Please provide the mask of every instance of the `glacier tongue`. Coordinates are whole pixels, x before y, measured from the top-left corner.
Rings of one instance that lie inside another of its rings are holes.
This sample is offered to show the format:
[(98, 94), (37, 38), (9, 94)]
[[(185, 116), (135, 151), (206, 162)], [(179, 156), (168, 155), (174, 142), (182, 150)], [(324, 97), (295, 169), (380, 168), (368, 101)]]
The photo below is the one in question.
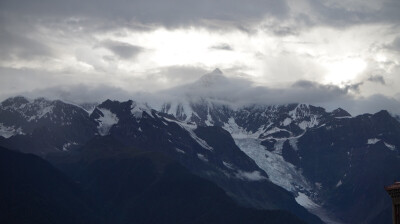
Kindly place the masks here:
[(312, 201), (306, 194), (299, 192), (297, 197), (295, 198), (296, 202), (305, 208), (310, 212), (316, 215), (322, 219), (325, 223), (330, 224), (340, 224), (342, 223), (338, 221), (331, 217), (331, 215), (324, 209), (319, 205)]
[[(234, 118), (230, 118), (227, 123), (224, 124), (223, 128), (229, 132), (230, 132), (235, 142), (240, 149), (256, 162), (256, 164), (268, 174), (270, 180), (274, 183), (292, 192), (305, 191), (303, 190), (309, 191), (312, 189), (299, 170), (297, 170), (295, 166), (284, 160), (278, 149), (272, 152), (268, 151), (261, 143), (261, 140), (258, 139), (260, 135), (264, 130), (261, 127), (256, 133), (244, 131), (235, 121)], [(280, 139), (282, 143), (287, 139)]]
[[(265, 131), (263, 126), (256, 133), (246, 131), (235, 122), (234, 118), (230, 118), (227, 123), (224, 124), (223, 128), (229, 132), (230, 132), (237, 146), (245, 153), (254, 160), (256, 164), (268, 174), (270, 181), (279, 186), (280, 186), (296, 195), (296, 202), (308, 210), (322, 219), (325, 223), (332, 224), (340, 224), (340, 222), (336, 221), (326, 210), (311, 199), (306, 195), (313, 195), (314, 191), (311, 185), (297, 168), (292, 164), (284, 160), (281, 153), (282, 151), (278, 149), (271, 152), (269, 151), (261, 144), (260, 135)], [(298, 151), (296, 141), (302, 134), (300, 136), (276, 139), (278, 144), (275, 147), (281, 147), (285, 141), (288, 141), (296, 151), (297, 149)]]
[(285, 161), (282, 156), (274, 152), (271, 152), (265, 149), (265, 147), (261, 145), (261, 141), (257, 139), (251, 138), (242, 138), (238, 139), (234, 139), (239, 148), (255, 161), (258, 166), (265, 171), (268, 175), (270, 180), (274, 183), (282, 187), (291, 192), (306, 191), (312, 190), (310, 186), (300, 172), (291, 164)]

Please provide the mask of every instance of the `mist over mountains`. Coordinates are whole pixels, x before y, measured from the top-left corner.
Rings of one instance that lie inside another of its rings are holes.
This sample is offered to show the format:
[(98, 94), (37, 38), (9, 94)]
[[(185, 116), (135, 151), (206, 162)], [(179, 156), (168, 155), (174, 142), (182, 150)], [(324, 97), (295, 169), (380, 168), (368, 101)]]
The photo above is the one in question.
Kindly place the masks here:
[(333, 110), (339, 107), (344, 108), (352, 114), (357, 115), (365, 113), (375, 113), (383, 109), (387, 110), (394, 114), (400, 114), (400, 104), (396, 99), (383, 95), (377, 94), (366, 97), (360, 97), (353, 94), (358, 91), (358, 85), (345, 85), (341, 87), (334, 85), (326, 85), (304, 80), (300, 80), (284, 87), (273, 88), (259, 85), (239, 76), (227, 76), (219, 69), (217, 68), (211, 72), (201, 76), (195, 81), (162, 90), (154, 90), (150, 88), (146, 91), (137, 91), (134, 89), (128, 90), (106, 85), (93, 86), (85, 85), (72, 85), (60, 86), (19, 93), (29, 98), (45, 97), (49, 99), (58, 99), (74, 104), (99, 103), (109, 99), (124, 101), (132, 99), (136, 101), (149, 103), (154, 109), (159, 109), (162, 104), (169, 101), (196, 101), (203, 98), (237, 107), (254, 104), (263, 104), (267, 105), (280, 104), (303, 103), (324, 107), (328, 110)]
[[(385, 110), (372, 114), (352, 115), (342, 108), (331, 110), (308, 104), (291, 103), (287, 104), (250, 103), (240, 104), (236, 97), (243, 93), (239, 87), (251, 84), (224, 77), (218, 69), (193, 83), (162, 92), (165, 98), (142, 97), (141, 101), (131, 100), (124, 101), (108, 100), (98, 104), (82, 104), (83, 106), (43, 98), (29, 99), (22, 97), (13, 97), (2, 102), (0, 108), (0, 145), (7, 148), (38, 155), (47, 160), (75, 181), (103, 180), (99, 186), (114, 178), (124, 184), (124, 176), (107, 176), (107, 171), (94, 171), (105, 166), (111, 168), (113, 173), (123, 172), (124, 163), (114, 162), (115, 158), (122, 158), (137, 151), (160, 153), (181, 165), (192, 174), (211, 182), (223, 190), (239, 206), (257, 209), (287, 211), (308, 223), (355, 223), (382, 223), (390, 220), (391, 202), (382, 187), (399, 178), (400, 122)], [(105, 197), (115, 190), (114, 186), (106, 186), (108, 191), (88, 192), (91, 197)], [(80, 170), (92, 163), (96, 165), (94, 170)], [(126, 207), (135, 211), (144, 207), (134, 205)], [(236, 88), (238, 93), (220, 97), (229, 91), (234, 93)], [(160, 216), (166, 207), (159, 208)], [(137, 184), (145, 181), (137, 178)], [(88, 176), (79, 175), (88, 171)], [(233, 87), (224, 89), (223, 86)]]

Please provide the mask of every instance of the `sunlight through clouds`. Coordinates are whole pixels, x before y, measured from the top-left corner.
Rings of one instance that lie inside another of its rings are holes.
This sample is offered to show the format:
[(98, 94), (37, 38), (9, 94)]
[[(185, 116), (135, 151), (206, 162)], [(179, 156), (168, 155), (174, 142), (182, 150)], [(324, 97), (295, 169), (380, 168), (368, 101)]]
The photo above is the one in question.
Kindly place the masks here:
[(400, 75), (400, 33), (398, 29), (400, 19), (397, 0), (371, 1), (352, 0), (340, 1), (290, 0), (276, 1), (272, 0), (256, 1), (252, 3), (237, 1), (214, 1), (198, 2), (190, 0), (182, 2), (169, 2), (157, 0), (128, 2), (119, 0), (113, 3), (103, 2), (99, 4), (92, 0), (87, 0), (84, 5), (79, 1), (65, 2), (61, 1), (41, 2), (3, 0), (0, 9), (0, 52), (0, 74), (2, 78), (0, 98), (4, 98), (25, 89), (41, 89), (80, 84), (96, 87), (107, 85), (129, 92), (140, 91), (154, 92), (186, 84), (197, 79), (203, 74), (220, 67), (228, 78), (240, 77), (259, 87), (276, 88), (289, 88), (300, 81), (310, 81), (320, 85), (332, 85), (346, 90), (352, 87), (354, 91), (348, 91), (349, 97), (363, 98), (376, 94), (392, 97), (399, 97)]
[(346, 83), (353, 80), (366, 69), (366, 64), (362, 59), (356, 58), (350, 58), (348, 59), (340, 59), (336, 61), (333, 61), (327, 62), (323, 65), (326, 67), (327, 73), (325, 80), (326, 83), (330, 83), (334, 84), (339, 85)]

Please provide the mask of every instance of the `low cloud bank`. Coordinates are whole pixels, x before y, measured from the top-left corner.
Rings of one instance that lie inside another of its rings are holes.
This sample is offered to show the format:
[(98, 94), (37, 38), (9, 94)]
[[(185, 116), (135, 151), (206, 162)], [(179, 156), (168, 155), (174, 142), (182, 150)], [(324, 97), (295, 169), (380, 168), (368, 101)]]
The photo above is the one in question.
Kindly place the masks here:
[(397, 99), (378, 94), (367, 97), (358, 97), (353, 93), (354, 88), (350, 86), (339, 87), (334, 85), (325, 85), (314, 82), (302, 80), (296, 82), (286, 87), (276, 88), (272, 88), (261, 86), (257, 86), (253, 83), (245, 79), (237, 78), (229, 78), (225, 76), (218, 70), (205, 75), (193, 83), (182, 85), (154, 93), (131, 91), (116, 87), (104, 85), (93, 86), (81, 85), (59, 86), (50, 88), (40, 89), (22, 93), (20, 94), (31, 98), (44, 97), (51, 99), (58, 99), (79, 104), (86, 103), (101, 102), (107, 99), (124, 101), (130, 99), (149, 103), (156, 108), (165, 102), (178, 101), (194, 101), (205, 98), (217, 102), (229, 104), (234, 107), (238, 107), (251, 104), (276, 104), (305, 103), (324, 107), (329, 111), (340, 107), (348, 111), (353, 115), (368, 113), (374, 113), (384, 109), (396, 114), (400, 114), (400, 103)]

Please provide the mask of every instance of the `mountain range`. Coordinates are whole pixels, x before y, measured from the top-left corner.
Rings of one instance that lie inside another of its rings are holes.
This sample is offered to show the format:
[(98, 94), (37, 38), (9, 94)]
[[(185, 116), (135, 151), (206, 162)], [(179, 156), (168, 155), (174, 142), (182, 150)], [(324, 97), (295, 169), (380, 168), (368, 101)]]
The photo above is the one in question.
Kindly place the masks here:
[[(199, 90), (216, 89), (230, 80), (217, 70), (200, 78), (197, 82), (176, 88), (175, 93), (185, 91), (191, 94), (157, 103), (134, 100), (123, 101), (107, 100), (98, 104), (90, 111), (79, 105), (41, 98), (33, 100), (20, 96), (7, 99), (0, 104), (0, 144), (5, 155), (13, 157), (30, 158), (34, 162), (2, 162), (4, 179), (14, 185), (33, 186), (22, 181), (32, 181), (32, 176), (38, 176), (34, 181), (42, 189), (55, 195), (66, 193), (56, 201), (46, 201), (42, 210), (53, 212), (47, 206), (67, 201), (65, 205), (79, 203), (86, 216), (81, 219), (95, 222), (180, 223), (225, 223), (230, 216), (236, 223), (255, 222), (297, 223), (302, 222), (309, 223), (391, 223), (391, 202), (383, 187), (400, 178), (400, 122), (384, 109), (376, 114), (351, 115), (341, 108), (331, 111), (317, 106), (297, 103), (280, 105), (260, 104), (235, 105), (228, 101), (197, 94)], [(24, 189), (31, 197), (38, 198), (42, 193), (32, 189)], [(13, 176), (31, 176), (14, 183)], [(33, 171), (40, 169), (51, 170), (19, 173), (23, 168)], [(49, 178), (42, 178), (41, 172), (50, 172)], [(14, 195), (20, 201), (28, 200), (18, 194)], [(75, 208), (68, 211), (80, 218)], [(61, 188), (50, 182), (56, 178)], [(36, 160), (47, 165), (38, 168)], [(56, 213), (55, 218), (68, 214)]]

